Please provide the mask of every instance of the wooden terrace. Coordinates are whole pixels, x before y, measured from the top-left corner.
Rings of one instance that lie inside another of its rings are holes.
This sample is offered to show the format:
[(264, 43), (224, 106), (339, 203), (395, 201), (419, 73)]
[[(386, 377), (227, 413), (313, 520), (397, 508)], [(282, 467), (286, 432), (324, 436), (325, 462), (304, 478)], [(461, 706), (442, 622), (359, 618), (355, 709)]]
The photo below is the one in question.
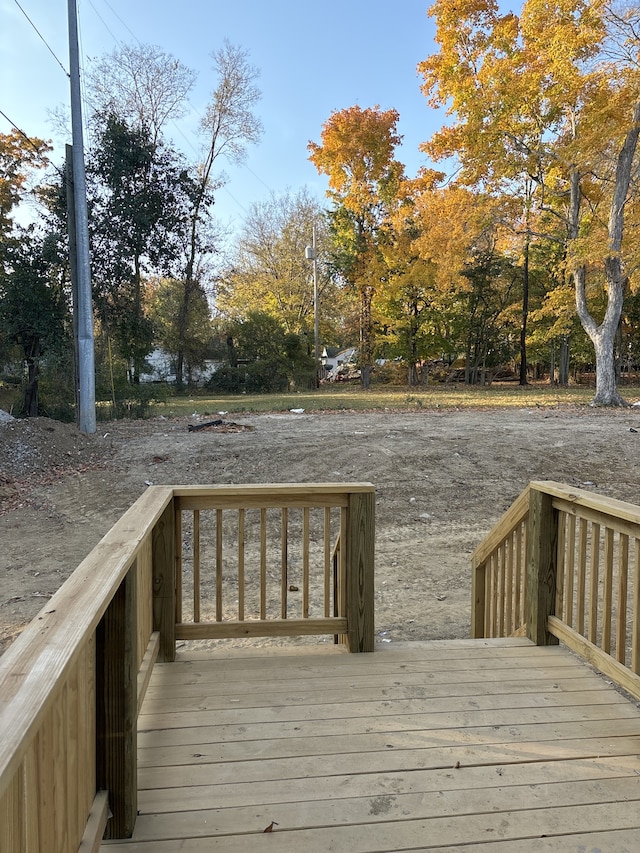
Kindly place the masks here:
[[(375, 645), (373, 625), (373, 488), (369, 485), (150, 488), (87, 558), (0, 662), (0, 851), (104, 851), (297, 851), (497, 851), (501, 853), (604, 851), (618, 853), (640, 848), (640, 508), (552, 483), (532, 483), (473, 554), (472, 639)], [(179, 640), (286, 636), (326, 636), (315, 645), (193, 649)]]

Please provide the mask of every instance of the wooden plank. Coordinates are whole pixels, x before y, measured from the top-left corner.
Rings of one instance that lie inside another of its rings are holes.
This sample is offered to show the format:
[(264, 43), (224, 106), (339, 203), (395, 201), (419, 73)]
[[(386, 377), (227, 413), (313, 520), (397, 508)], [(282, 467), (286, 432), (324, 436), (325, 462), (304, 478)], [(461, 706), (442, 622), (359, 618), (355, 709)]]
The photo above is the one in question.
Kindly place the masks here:
[(575, 568), (576, 546), (576, 519), (574, 515), (568, 515), (567, 545), (566, 595), (565, 622), (571, 627), (573, 624), (574, 601)]
[(574, 509), (579, 508), (581, 512), (586, 509), (591, 509), (634, 524), (640, 524), (640, 509), (637, 505), (611, 498), (585, 490), (574, 488), (552, 481), (534, 481), (530, 483), (530, 488), (543, 491), (550, 495), (569, 502)]
[(283, 620), (287, 618), (288, 582), (288, 565), (289, 561), (288, 552), (288, 510), (285, 506), (281, 511), (281, 566), (280, 615)]
[(604, 565), (602, 616), (602, 630), (601, 647), (606, 654), (610, 654), (611, 650), (613, 605), (613, 577), (614, 555), (614, 531), (608, 526), (605, 531)]
[(596, 523), (591, 523), (591, 549), (590, 572), (589, 611), (589, 620), (588, 639), (590, 643), (597, 644), (598, 628), (599, 578), (600, 554), (600, 525)]
[(496, 558), (496, 562), (498, 574), (497, 591), (497, 636), (505, 636), (505, 610), (507, 605), (505, 591), (506, 559), (506, 552), (504, 541), (498, 548)]
[(580, 519), (580, 526), (578, 552), (577, 602), (576, 605), (576, 626), (578, 633), (584, 635), (585, 629), (586, 580), (588, 529), (586, 519)]
[[(309, 618), (310, 596), (310, 512), (309, 508), (303, 508), (303, 515), (302, 546), (302, 587), (303, 591), (302, 602), (302, 618)], [(324, 576), (326, 579), (326, 559), (325, 557)], [(325, 601), (328, 599), (325, 594)]]
[(512, 533), (508, 538), (506, 542), (506, 566), (505, 589), (505, 605), (506, 611), (505, 615), (504, 634), (509, 637), (514, 628), (514, 590), (513, 586), (514, 582), (514, 534)]
[(476, 789), (480, 791), (498, 789), (495, 795), (504, 797), (510, 786), (550, 784), (560, 785), (586, 781), (596, 782), (609, 779), (637, 778), (637, 763), (632, 755), (601, 759), (585, 758), (566, 761), (542, 761), (523, 764), (506, 764), (500, 767), (500, 773), (491, 765), (465, 766), (463, 778), (451, 772), (451, 768), (403, 771), (371, 772), (364, 774), (353, 773), (338, 775), (283, 778), (276, 787), (272, 781), (253, 781), (249, 787), (244, 782), (204, 786), (201, 792), (198, 787), (145, 789), (141, 794), (141, 811), (148, 814), (166, 811), (174, 812), (209, 808), (213, 802), (219, 809), (245, 804), (264, 805), (283, 802), (303, 802), (315, 799), (330, 801), (350, 797), (387, 795), (401, 792), (422, 793)]
[[(474, 817), (489, 812), (504, 811), (504, 791), (490, 788), (481, 790), (469, 789), (432, 792), (396, 792), (393, 796), (377, 795), (350, 796), (328, 800), (313, 798), (313, 813), (299, 801), (289, 802), (281, 799), (277, 804), (278, 824), (289, 832), (308, 829), (310, 825), (320, 827), (341, 826), (360, 826), (370, 828), (372, 837), (378, 824), (390, 821), (402, 821), (397, 834), (402, 837), (405, 823), (419, 820), (453, 818), (464, 816)], [(135, 834), (136, 840), (153, 842), (169, 837), (191, 838), (242, 835), (260, 832), (269, 822), (274, 807), (253, 804), (203, 809), (192, 812), (171, 812), (161, 815), (142, 816)], [(576, 781), (569, 785), (513, 785), (509, 787), (509, 811), (517, 812), (521, 808), (533, 810), (593, 806), (599, 807), (606, 803), (616, 806), (619, 799), (627, 800), (631, 807), (640, 805), (640, 779), (627, 777), (622, 779), (609, 779), (605, 785), (593, 780)]]
[(200, 532), (200, 510), (194, 510), (193, 513), (193, 622), (200, 622), (201, 602), (201, 575)]
[(324, 526), (323, 531), (324, 553), (324, 574), (323, 597), (323, 614), (325, 618), (331, 616), (331, 582), (332, 564), (331, 541), (331, 512), (330, 508), (324, 508)]
[(173, 621), (176, 622), (182, 621), (183, 607), (183, 551), (184, 547), (183, 542), (183, 515), (177, 508), (174, 501), (174, 506), (173, 521), (174, 525), (173, 538), (175, 548), (174, 559), (174, 565), (171, 570), (172, 572), (172, 583), (174, 607)]
[[(390, 703), (380, 695), (366, 689), (358, 689), (357, 698), (348, 702), (335, 691), (328, 697), (330, 701), (324, 702), (313, 693), (304, 700), (298, 697), (284, 708), (276, 706), (277, 696), (273, 692), (266, 694), (267, 701), (272, 700), (272, 704), (259, 704), (245, 696), (236, 698), (233, 707), (207, 695), (207, 708), (216, 712), (210, 725), (169, 726), (171, 708), (163, 709), (155, 704), (150, 703), (141, 721), (138, 742), (141, 765), (153, 765), (153, 759), (144, 757), (148, 750), (188, 744), (206, 744), (217, 740), (221, 726), (235, 725), (248, 727), (262, 723), (295, 724), (302, 722), (330, 721), (335, 726), (337, 720), (382, 717), (404, 720), (408, 716), (428, 713), (433, 720), (454, 714), (463, 723), (498, 712), (503, 722), (509, 714), (515, 715), (541, 709), (549, 712), (559, 708), (570, 709), (578, 716), (582, 713), (581, 705), (589, 708), (584, 713), (591, 714), (594, 706), (626, 706), (622, 714), (629, 713), (629, 701), (618, 692), (612, 691), (601, 683), (598, 689), (585, 689), (569, 692), (550, 689), (535, 692), (505, 693), (488, 692), (464, 696), (434, 696), (426, 706), (424, 698), (413, 697), (405, 698), (409, 691), (401, 691), (401, 697)], [(178, 710), (182, 714), (189, 709)]]
[(98, 853), (105, 830), (109, 812), (108, 792), (104, 791), (100, 791), (96, 794), (78, 849), (78, 853)]
[(566, 551), (566, 535), (567, 517), (566, 513), (558, 512), (558, 519), (557, 523), (558, 527), (557, 542), (556, 567), (556, 600), (554, 609), (554, 613), (560, 618), (564, 618), (564, 595), (565, 573)]
[(216, 590), (215, 607), (216, 619), (219, 623), (223, 618), (223, 522), (222, 509), (218, 508), (216, 511), (216, 561), (215, 566)]
[[(572, 514), (605, 528), (611, 528), (616, 532), (632, 536), (637, 535), (640, 531), (638, 523), (624, 518), (611, 513), (610, 508), (605, 504), (601, 507), (576, 506), (573, 502), (554, 497), (553, 502), (555, 508), (568, 514)], [(602, 495), (591, 495), (599, 500), (607, 501)], [(633, 504), (627, 504), (622, 506), (634, 508)]]
[(532, 488), (530, 494), (528, 533), (527, 578), (527, 611), (526, 615), (527, 635), (536, 645), (548, 645), (558, 641), (548, 632), (547, 623), (549, 615), (554, 613), (556, 593), (556, 572), (558, 525), (557, 512), (553, 509), (552, 498), (547, 494)]
[[(637, 732), (638, 712), (629, 702), (583, 708), (575, 705), (556, 705), (547, 707), (494, 709), (488, 710), (424, 712), (373, 715), (348, 715), (349, 707), (345, 705), (341, 719), (322, 715), (315, 719), (283, 721), (252, 721), (249, 732), (247, 723), (233, 722), (199, 728), (187, 743), (174, 743), (169, 734), (173, 731), (184, 732), (185, 713), (177, 723), (178, 728), (169, 730), (159, 746), (140, 748), (139, 768), (211, 764), (227, 758), (224, 750), (234, 748), (239, 755), (250, 743), (273, 744), (284, 755), (299, 754), (297, 741), (304, 741), (303, 746), (316, 743), (316, 739), (332, 738), (338, 729), (341, 737), (354, 738), (357, 743), (374, 743), (376, 735), (387, 735), (409, 739), (409, 749), (412, 734), (418, 733), (422, 739), (422, 748), (432, 746), (427, 738), (432, 734), (441, 736), (445, 730), (450, 732), (450, 743), (473, 743), (480, 732), (479, 741), (501, 743), (500, 732), (505, 728), (543, 734), (543, 727), (550, 725), (563, 725), (567, 736), (577, 736), (583, 725), (599, 723), (593, 731), (615, 731), (619, 725), (631, 725), (630, 731)], [(327, 741), (326, 755), (340, 751)], [(483, 728), (492, 734), (482, 733)]]
[(242, 508), (238, 510), (238, 620), (243, 621), (245, 617), (245, 510)]
[(522, 569), (523, 561), (522, 557), (523, 551), (523, 542), (522, 523), (516, 527), (515, 534), (515, 555), (516, 559), (514, 579), (515, 588), (514, 595), (514, 628), (521, 625), (523, 621), (523, 612), (521, 594), (523, 583)]
[(265, 507), (260, 510), (260, 597), (259, 612), (261, 620), (266, 620), (266, 591), (267, 569), (267, 511)]
[(0, 799), (0, 850), (9, 853), (27, 853), (24, 820), (24, 796), (23, 773), (21, 768), (7, 786), (4, 793)]
[(482, 563), (472, 568), (472, 605), (471, 628), (471, 636), (473, 639), (485, 637), (486, 583), (487, 585), (486, 572), (486, 563)]
[(127, 838), (133, 833), (137, 811), (137, 668), (134, 663), (134, 652), (136, 601), (136, 572), (131, 568), (114, 597), (97, 630), (97, 687), (97, 756), (96, 779), (98, 788), (108, 790), (111, 813), (106, 832), (109, 838)]
[(147, 691), (155, 663), (158, 657), (160, 646), (160, 632), (153, 632), (150, 639), (140, 668), (137, 675), (137, 710), (139, 714)]
[[(245, 784), (315, 776), (326, 778), (351, 774), (366, 774), (372, 771), (388, 773), (412, 772), (416, 770), (446, 770), (452, 773), (458, 760), (463, 768), (488, 767), (496, 768), (541, 762), (587, 760), (598, 761), (619, 757), (638, 763), (637, 737), (609, 736), (562, 738), (552, 740), (534, 740), (504, 743), (478, 741), (464, 744), (449, 739), (437, 745), (396, 746), (375, 750), (310, 754), (283, 756), (266, 756), (245, 755), (243, 760), (230, 759), (213, 763), (182, 765), (160, 770), (156, 767), (139, 769), (140, 792), (163, 787), (170, 791), (182, 787), (216, 786), (230, 783)], [(195, 804), (197, 792), (193, 791)]]
[(592, 643), (565, 625), (554, 617), (550, 617), (550, 628), (559, 639), (607, 676), (612, 679), (637, 699), (640, 699), (640, 676), (628, 669), (605, 653), (602, 649)]
[(177, 578), (181, 573), (181, 561), (182, 541), (180, 525), (181, 514), (174, 511), (173, 505), (169, 503), (153, 528), (152, 541), (153, 563), (153, 630), (160, 632), (160, 647), (158, 657), (160, 661), (173, 661), (175, 657), (175, 632), (177, 599), (176, 590)]
[(176, 639), (185, 640), (192, 640), (255, 637), (285, 637), (308, 636), (343, 633), (347, 631), (347, 619), (338, 617), (327, 618), (287, 619), (275, 619), (235, 621), (224, 621), (216, 623), (184, 623), (176, 625)]
[(374, 648), (374, 552), (375, 530), (375, 493), (371, 491), (351, 494), (349, 498), (348, 517), (348, 528), (346, 544), (346, 606), (348, 645), (350, 652), (372, 652)]
[(632, 671), (637, 674), (640, 674), (640, 538), (635, 539), (634, 558), (634, 568), (633, 612), (632, 635)]
[(629, 556), (629, 537), (623, 534), (619, 539), (618, 574), (617, 608), (616, 621), (616, 659), (625, 666), (626, 663), (626, 640), (627, 618), (628, 578)]

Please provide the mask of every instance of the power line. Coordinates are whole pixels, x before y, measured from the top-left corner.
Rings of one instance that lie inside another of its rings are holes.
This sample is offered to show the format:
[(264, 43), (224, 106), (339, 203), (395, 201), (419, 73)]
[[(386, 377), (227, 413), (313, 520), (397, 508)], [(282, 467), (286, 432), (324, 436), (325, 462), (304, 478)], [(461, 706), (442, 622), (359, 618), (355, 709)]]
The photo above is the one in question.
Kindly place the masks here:
[(27, 20), (40, 38), (63, 71), (67, 77), (71, 76), (39, 30), (21, 5), (17, 0), (14, 1)]
[(96, 15), (114, 40), (118, 44), (123, 43), (115, 35), (110, 28), (91, 0), (88, 0), (89, 4), (94, 11)]
[[(107, 0), (102, 0), (105, 4), (110, 10), (115, 17), (120, 21), (125, 28), (136, 41), (137, 41), (140, 46), (142, 43), (135, 33), (131, 30), (127, 24), (113, 8)], [(90, 4), (93, 6), (93, 3)]]
[(9, 123), (27, 142), (38, 154), (42, 154), (41, 150), (25, 132), (17, 125), (0, 109), (0, 115), (4, 117)]

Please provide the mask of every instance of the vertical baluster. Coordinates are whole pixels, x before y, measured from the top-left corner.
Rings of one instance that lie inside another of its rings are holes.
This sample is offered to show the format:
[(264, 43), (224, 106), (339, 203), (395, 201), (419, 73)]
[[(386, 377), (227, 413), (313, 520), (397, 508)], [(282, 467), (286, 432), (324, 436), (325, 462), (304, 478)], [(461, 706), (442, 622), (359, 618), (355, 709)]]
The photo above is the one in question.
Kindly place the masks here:
[(308, 507), (303, 508), (303, 589), (302, 618), (309, 618), (309, 594), (310, 578), (309, 574), (310, 562), (310, 511)]
[(324, 617), (330, 617), (331, 613), (330, 601), (331, 591), (331, 571), (332, 567), (331, 550), (331, 509), (325, 506), (324, 513)]
[(640, 539), (636, 538), (634, 552), (634, 579), (633, 602), (632, 645), (632, 669), (636, 674), (640, 674)]
[(587, 522), (584, 518), (580, 518), (578, 556), (577, 579), (576, 626), (577, 630), (581, 635), (585, 636), (585, 612), (586, 590), (587, 543), (587, 532), (588, 534)]
[(564, 619), (564, 586), (565, 564), (566, 536), (566, 513), (558, 512), (558, 534), (556, 564), (556, 593), (555, 614), (560, 620)]
[(244, 621), (245, 595), (245, 508), (240, 508), (238, 518), (238, 617), (239, 621)]
[(516, 528), (515, 535), (515, 560), (514, 583), (514, 628), (517, 629), (521, 626), (522, 622), (521, 596), (522, 582), (522, 526), (521, 524)]
[(284, 506), (281, 511), (281, 619), (287, 619), (288, 566), (288, 509)]
[(575, 558), (576, 536), (576, 519), (575, 515), (569, 515), (568, 520), (567, 549), (566, 579), (565, 610), (565, 622), (570, 628), (573, 624), (574, 592)]
[(266, 575), (267, 553), (267, 510), (263, 507), (260, 512), (260, 619), (266, 619)]
[(492, 554), (491, 561), (491, 581), (492, 585), (491, 604), (491, 637), (497, 637), (498, 618), (499, 592), (499, 550)]
[(176, 612), (175, 617), (176, 624), (183, 622), (182, 589), (183, 551), (182, 512), (178, 509), (175, 514), (175, 558), (176, 566), (175, 589), (175, 608)]
[(484, 564), (485, 572), (485, 590), (484, 623), (484, 631), (483, 636), (488, 638), (492, 636), (491, 609), (492, 591), (492, 561), (490, 557)]
[(200, 622), (200, 605), (201, 601), (200, 578), (200, 510), (194, 510), (193, 513), (193, 615), (195, 624)]
[(505, 610), (506, 606), (505, 597), (506, 554), (506, 549), (504, 541), (498, 550), (498, 558), (497, 563), (499, 575), (498, 590), (498, 632), (497, 636), (504, 637), (505, 615)]
[(619, 662), (625, 664), (626, 662), (626, 638), (627, 616), (628, 576), (629, 554), (629, 537), (625, 534), (620, 534), (619, 539), (619, 555), (618, 588), (616, 630), (616, 657)]
[(505, 606), (506, 610), (505, 627), (505, 636), (511, 636), (513, 629), (513, 563), (514, 537), (512, 532), (507, 539), (506, 548), (506, 568), (505, 591)]
[(614, 552), (614, 530), (606, 526), (605, 531), (605, 540), (604, 557), (605, 567), (603, 585), (602, 639), (601, 644), (602, 649), (609, 655), (611, 651), (613, 597), (613, 574)]
[(223, 532), (222, 509), (217, 509), (216, 512), (216, 621), (222, 621), (223, 617)]
[(593, 644), (597, 643), (598, 598), (599, 567), (600, 559), (600, 525), (596, 523), (592, 523), (591, 528), (591, 567), (590, 590), (589, 613), (589, 631), (588, 638)]

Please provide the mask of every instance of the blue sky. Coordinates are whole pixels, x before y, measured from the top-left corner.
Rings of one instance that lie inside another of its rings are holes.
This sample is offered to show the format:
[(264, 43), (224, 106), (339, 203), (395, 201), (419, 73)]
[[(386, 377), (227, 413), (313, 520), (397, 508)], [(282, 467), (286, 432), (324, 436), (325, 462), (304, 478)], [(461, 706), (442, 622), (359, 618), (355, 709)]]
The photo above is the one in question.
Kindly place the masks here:
[[(306, 186), (322, 200), (326, 184), (308, 160), (307, 141), (319, 141), (322, 124), (333, 111), (352, 106), (394, 108), (400, 113), (399, 131), (405, 137), (398, 156), (411, 176), (427, 161), (417, 148), (443, 122), (443, 116), (428, 108), (416, 71), (416, 64), (434, 51), (434, 25), (427, 15), (429, 0), (397, 0), (394, 4), (364, 0), (323, 0), (314, 4), (291, 0), (189, 0), (180, 4), (163, 0), (79, 0), (81, 52), (84, 57), (96, 57), (112, 51), (118, 44), (139, 42), (158, 45), (198, 72), (198, 84), (190, 99), (194, 111), (170, 131), (176, 145), (192, 158), (197, 142), (194, 131), (214, 84), (210, 54), (221, 46), (225, 39), (246, 49), (261, 72), (258, 84), (263, 94), (258, 110), (265, 128), (261, 144), (249, 151), (245, 167), (225, 167), (229, 181), (216, 202), (216, 215), (233, 228), (238, 226), (251, 204), (266, 199), (271, 191), (278, 193)], [(64, 72), (26, 19), (15, 0), (0, 0), (0, 109), (28, 135), (51, 137), (53, 133), (46, 111), (69, 100), (69, 84)], [(63, 0), (18, 0), (63, 65), (68, 68), (67, 3)], [(0, 132), (8, 132), (11, 126), (0, 115)]]

